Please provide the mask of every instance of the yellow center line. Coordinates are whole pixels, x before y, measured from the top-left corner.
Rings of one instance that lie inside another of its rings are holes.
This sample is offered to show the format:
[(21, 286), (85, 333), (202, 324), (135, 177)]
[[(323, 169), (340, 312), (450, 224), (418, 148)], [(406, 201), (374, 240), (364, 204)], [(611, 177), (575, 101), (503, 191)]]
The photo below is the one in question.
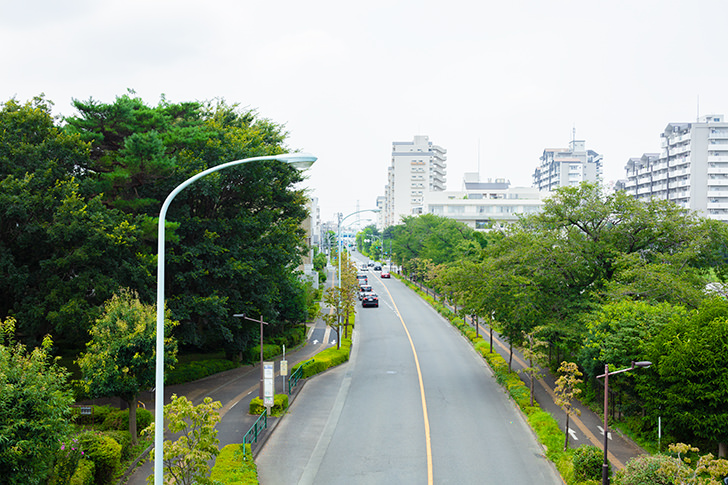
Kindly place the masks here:
[(388, 294), (408, 338), (414, 358), (417, 371), (420, 389), (422, 407), (423, 411), (425, 434), (428, 478), (428, 485), (434, 484), (430, 427), (423, 381), (422, 374), (417, 354), (412, 338), (393, 298), (386, 285), (383, 285)]

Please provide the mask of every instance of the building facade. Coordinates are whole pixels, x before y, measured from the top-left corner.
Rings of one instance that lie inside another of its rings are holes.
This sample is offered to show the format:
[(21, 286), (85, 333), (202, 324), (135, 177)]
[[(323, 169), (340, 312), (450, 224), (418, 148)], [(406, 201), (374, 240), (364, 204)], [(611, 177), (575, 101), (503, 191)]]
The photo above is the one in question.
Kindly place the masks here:
[(541, 191), (534, 187), (511, 187), (509, 181), (502, 179), (488, 180), (484, 182), (480, 181), (478, 173), (464, 173), (463, 186), (462, 191), (444, 191), (430, 192), (426, 194), (423, 206), (423, 212), (453, 219), (465, 224), (476, 230), (488, 230), (499, 229), (510, 223), (517, 221), (520, 216), (540, 212), (545, 199), (550, 196), (551, 192)]
[(381, 221), (382, 227), (399, 224), (404, 216), (422, 214), (425, 194), (429, 192), (435, 192), (444, 191), (446, 187), (446, 150), (430, 142), (428, 136), (415, 136), (412, 142), (393, 142), (391, 164), (388, 168), (387, 184), (385, 188), (384, 200), (381, 205), (382, 210)]
[(586, 149), (584, 140), (574, 140), (569, 143), (569, 148), (546, 148), (540, 158), (540, 164), (536, 169), (533, 175), (533, 186), (542, 191), (553, 191), (562, 186), (575, 186), (583, 182), (602, 183), (602, 156), (595, 151)]
[(625, 167), (627, 178), (623, 188), (627, 193), (639, 199), (647, 199), (658, 198), (672, 201), (687, 209), (696, 211), (702, 216), (724, 221), (728, 221), (728, 124), (724, 120), (723, 115), (706, 115), (691, 123), (669, 123), (661, 135), (661, 151), (657, 153), (647, 153), (638, 158), (631, 158)]

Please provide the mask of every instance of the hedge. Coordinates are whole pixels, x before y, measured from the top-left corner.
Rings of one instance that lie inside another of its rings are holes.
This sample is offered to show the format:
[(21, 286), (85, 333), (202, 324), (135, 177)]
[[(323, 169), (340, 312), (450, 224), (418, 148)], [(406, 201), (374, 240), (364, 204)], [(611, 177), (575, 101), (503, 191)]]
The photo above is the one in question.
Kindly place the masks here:
[[(129, 429), (129, 409), (124, 410), (115, 410), (107, 414), (100, 428), (103, 430), (115, 430), (124, 431)], [(152, 423), (153, 419), (153, 414), (148, 410), (141, 408), (137, 408), (136, 412), (137, 426), (137, 434), (138, 434)]]
[(167, 385), (171, 385), (195, 381), (211, 375), (238, 367), (239, 363), (224, 359), (210, 359), (208, 360), (194, 361), (178, 365), (176, 368), (165, 373), (165, 381)]
[(295, 372), (299, 367), (303, 366), (303, 378), (307, 378), (348, 361), (351, 347), (351, 338), (343, 338), (341, 344), (341, 348), (330, 347), (319, 353), (307, 361), (297, 364), (291, 369), (291, 373)]
[[(289, 403), (289, 399), (287, 394), (274, 394), (274, 404), (271, 410), (271, 416), (277, 416), (283, 414), (288, 407)], [(260, 415), (266, 409), (260, 397), (254, 397), (249, 404), (249, 413), (255, 415)]]
[(120, 464), (121, 454), (121, 445), (112, 438), (108, 436), (92, 432), (87, 432), (79, 435), (79, 443), (84, 452), (84, 457), (93, 461), (95, 466), (94, 475), (94, 483), (99, 484), (104, 484), (111, 483), (117, 468)]
[(229, 485), (258, 485), (257, 468), (253, 459), (250, 444), (246, 444), (243, 452), (241, 444), (230, 444), (222, 448), (215, 461), (210, 477), (213, 482), (222, 483)]
[(94, 485), (95, 481), (94, 477), (95, 473), (95, 465), (93, 461), (88, 459), (80, 459), (75, 471), (70, 480), (69, 485)]

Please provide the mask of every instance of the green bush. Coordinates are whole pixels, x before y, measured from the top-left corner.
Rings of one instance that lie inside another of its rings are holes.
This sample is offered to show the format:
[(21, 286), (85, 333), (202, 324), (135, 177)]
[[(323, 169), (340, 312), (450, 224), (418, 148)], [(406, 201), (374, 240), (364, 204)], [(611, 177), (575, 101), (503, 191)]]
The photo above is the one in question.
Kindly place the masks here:
[(679, 463), (677, 459), (664, 455), (641, 455), (629, 460), (626, 464), (624, 469), (619, 470), (616, 474), (612, 483), (615, 485), (670, 485), (674, 483), (672, 478), (665, 472), (661, 470), (663, 466), (671, 463), (675, 466)]
[(588, 480), (598, 480), (602, 477), (603, 459), (603, 454), (602, 450), (594, 446), (582, 446), (573, 451), (573, 459), (574, 477), (577, 481), (582, 482)]
[(71, 485), (94, 485), (95, 463), (88, 459), (81, 459), (78, 463), (75, 472), (68, 483)]
[(224, 359), (210, 359), (206, 360), (194, 361), (177, 365), (175, 369), (165, 373), (165, 382), (169, 385), (191, 382), (211, 375), (238, 367), (239, 363)]
[(92, 461), (95, 465), (94, 476), (94, 483), (99, 484), (104, 484), (111, 483), (117, 468), (120, 464), (121, 454), (121, 445), (117, 443), (114, 439), (108, 436), (92, 432), (87, 432), (79, 435), (79, 442), (81, 447), (84, 452), (84, 457)]
[(250, 444), (246, 444), (244, 452), (240, 444), (230, 444), (222, 448), (216, 459), (210, 475), (211, 480), (217, 483), (223, 483), (227, 485), (258, 485), (257, 469), (253, 459)]
[[(277, 416), (283, 414), (288, 407), (289, 403), (289, 399), (287, 394), (274, 394), (274, 404), (271, 410), (271, 416)], [(255, 415), (260, 415), (266, 409), (260, 397), (256, 397), (251, 400), (249, 407), (249, 413)]]
[[(116, 410), (107, 414), (100, 428), (103, 430), (115, 430), (124, 431), (129, 429), (129, 409), (124, 410)], [(137, 426), (137, 432), (138, 434), (152, 423), (153, 419), (153, 414), (148, 410), (141, 408), (137, 408), (136, 412)]]
[(121, 459), (124, 460), (131, 458), (132, 452), (131, 439), (131, 435), (128, 430), (115, 430), (111, 431), (108, 431), (103, 434), (110, 437), (116, 441), (117, 443), (121, 445)]
[(333, 367), (345, 362), (349, 359), (349, 355), (351, 346), (351, 338), (343, 338), (340, 350), (333, 347), (328, 348), (317, 354), (311, 360), (296, 365), (291, 369), (291, 373), (295, 372), (297, 369), (303, 365), (303, 372), (302, 377), (306, 378), (324, 371), (331, 367)]
[(103, 423), (107, 415), (112, 412), (116, 412), (117, 409), (107, 405), (99, 406), (93, 405), (95, 406), (91, 406), (92, 410), (92, 414), (88, 415), (84, 415), (80, 414), (80, 407), (77, 406), (72, 408), (73, 422), (78, 425), (98, 424)]

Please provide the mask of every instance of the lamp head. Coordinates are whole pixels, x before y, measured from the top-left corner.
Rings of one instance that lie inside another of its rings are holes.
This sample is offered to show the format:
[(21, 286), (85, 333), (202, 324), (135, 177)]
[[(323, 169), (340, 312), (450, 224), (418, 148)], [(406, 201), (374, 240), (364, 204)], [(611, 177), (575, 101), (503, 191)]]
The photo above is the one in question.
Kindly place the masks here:
[(647, 368), (651, 366), (653, 364), (649, 361), (639, 361), (637, 362), (633, 362), (633, 366), (636, 367), (643, 368)]
[(299, 170), (303, 170), (311, 167), (317, 159), (317, 157), (311, 154), (305, 153), (289, 153), (287, 154), (282, 154), (277, 156), (276, 159), (277, 160), (287, 163), (291, 165), (295, 168)]

